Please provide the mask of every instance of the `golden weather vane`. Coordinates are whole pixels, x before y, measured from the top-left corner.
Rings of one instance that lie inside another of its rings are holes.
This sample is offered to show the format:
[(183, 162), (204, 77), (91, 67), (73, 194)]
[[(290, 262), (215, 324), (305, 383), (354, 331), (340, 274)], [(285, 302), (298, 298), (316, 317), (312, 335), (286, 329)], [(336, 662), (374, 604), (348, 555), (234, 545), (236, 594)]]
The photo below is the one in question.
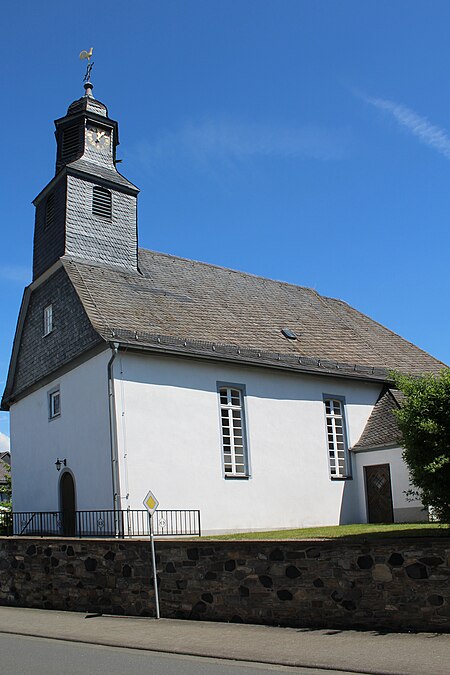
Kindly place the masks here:
[(86, 83), (90, 82), (90, 78), (92, 69), (94, 62), (91, 63), (91, 59), (93, 52), (93, 48), (91, 47), (89, 51), (84, 50), (80, 52), (79, 58), (82, 60), (86, 60), (89, 62), (88, 63), (85, 75), (83, 81)]

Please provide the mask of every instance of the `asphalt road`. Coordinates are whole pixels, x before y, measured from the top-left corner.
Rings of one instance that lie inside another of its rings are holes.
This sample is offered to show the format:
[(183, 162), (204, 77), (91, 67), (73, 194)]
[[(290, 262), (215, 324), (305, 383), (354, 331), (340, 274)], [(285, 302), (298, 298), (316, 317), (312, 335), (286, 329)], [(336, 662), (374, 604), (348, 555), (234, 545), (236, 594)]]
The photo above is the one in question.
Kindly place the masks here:
[(68, 674), (117, 673), (121, 675), (171, 673), (221, 675), (225, 673), (250, 675), (254, 673), (301, 673), (307, 675), (327, 673), (346, 673), (380, 675), (450, 675), (450, 635), (437, 633), (393, 634), (374, 631), (347, 631), (328, 629), (299, 629), (243, 624), (120, 616), (109, 616), (13, 607), (0, 607), (0, 675), (38, 673), (64, 675)]
[(233, 662), (210, 658), (163, 654), (155, 652), (103, 646), (33, 637), (1, 634), (0, 639), (0, 670), (3, 675), (84, 675), (159, 675), (323, 675), (331, 673), (342, 675), (365, 675), (345, 672), (250, 663), (237, 661)]

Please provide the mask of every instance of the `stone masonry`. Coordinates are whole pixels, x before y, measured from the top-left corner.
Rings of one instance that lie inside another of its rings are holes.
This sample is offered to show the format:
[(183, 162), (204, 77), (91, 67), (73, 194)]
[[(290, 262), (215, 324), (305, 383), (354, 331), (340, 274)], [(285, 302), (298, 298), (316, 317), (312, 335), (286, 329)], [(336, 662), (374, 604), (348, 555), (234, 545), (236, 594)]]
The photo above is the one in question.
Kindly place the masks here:
[[(450, 538), (426, 538), (420, 539), (390, 539), (366, 541), (217, 541), (211, 540), (157, 541), (157, 562), (162, 617), (173, 618), (237, 622), (298, 627), (321, 627), (405, 631), (410, 630), (450, 632)], [(91, 540), (24, 538), (0, 538), (0, 604), (16, 606), (101, 613), (154, 616), (154, 599), (149, 541), (139, 540)]]

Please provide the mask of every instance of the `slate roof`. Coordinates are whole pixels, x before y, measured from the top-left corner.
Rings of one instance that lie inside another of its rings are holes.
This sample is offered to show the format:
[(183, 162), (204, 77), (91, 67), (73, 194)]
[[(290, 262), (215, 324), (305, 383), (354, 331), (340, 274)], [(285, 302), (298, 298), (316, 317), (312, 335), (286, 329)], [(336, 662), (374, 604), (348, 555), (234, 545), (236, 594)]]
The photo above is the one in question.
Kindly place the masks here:
[(386, 446), (399, 445), (400, 431), (395, 416), (394, 411), (400, 408), (404, 398), (404, 394), (398, 390), (388, 389), (384, 391), (375, 405), (359, 440), (352, 448), (353, 451), (358, 451), (378, 448)]
[[(294, 369), (386, 380), (388, 371), (395, 369), (411, 373), (438, 372), (444, 364), (342, 301), (322, 296), (315, 290), (203, 263), (156, 252), (139, 249), (139, 273), (62, 258), (64, 267), (95, 330), (107, 341), (115, 340), (133, 347), (158, 349)], [(298, 335), (298, 340), (289, 340), (280, 332), (286, 326)]]
[(86, 95), (72, 102), (69, 106), (67, 110), (67, 116), (75, 115), (81, 112), (89, 112), (97, 114), (107, 118), (108, 116), (108, 111), (106, 105), (96, 99), (91, 95)]

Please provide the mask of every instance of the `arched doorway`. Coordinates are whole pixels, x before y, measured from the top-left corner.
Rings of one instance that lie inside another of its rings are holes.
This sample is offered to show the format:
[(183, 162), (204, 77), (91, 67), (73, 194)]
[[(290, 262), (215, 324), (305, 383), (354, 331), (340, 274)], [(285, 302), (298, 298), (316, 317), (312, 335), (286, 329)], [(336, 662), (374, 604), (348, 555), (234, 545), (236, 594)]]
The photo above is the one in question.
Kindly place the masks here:
[(63, 536), (75, 536), (76, 532), (76, 513), (75, 486), (73, 477), (69, 471), (65, 471), (62, 475), (60, 481), (60, 506), (62, 514), (62, 526)]

